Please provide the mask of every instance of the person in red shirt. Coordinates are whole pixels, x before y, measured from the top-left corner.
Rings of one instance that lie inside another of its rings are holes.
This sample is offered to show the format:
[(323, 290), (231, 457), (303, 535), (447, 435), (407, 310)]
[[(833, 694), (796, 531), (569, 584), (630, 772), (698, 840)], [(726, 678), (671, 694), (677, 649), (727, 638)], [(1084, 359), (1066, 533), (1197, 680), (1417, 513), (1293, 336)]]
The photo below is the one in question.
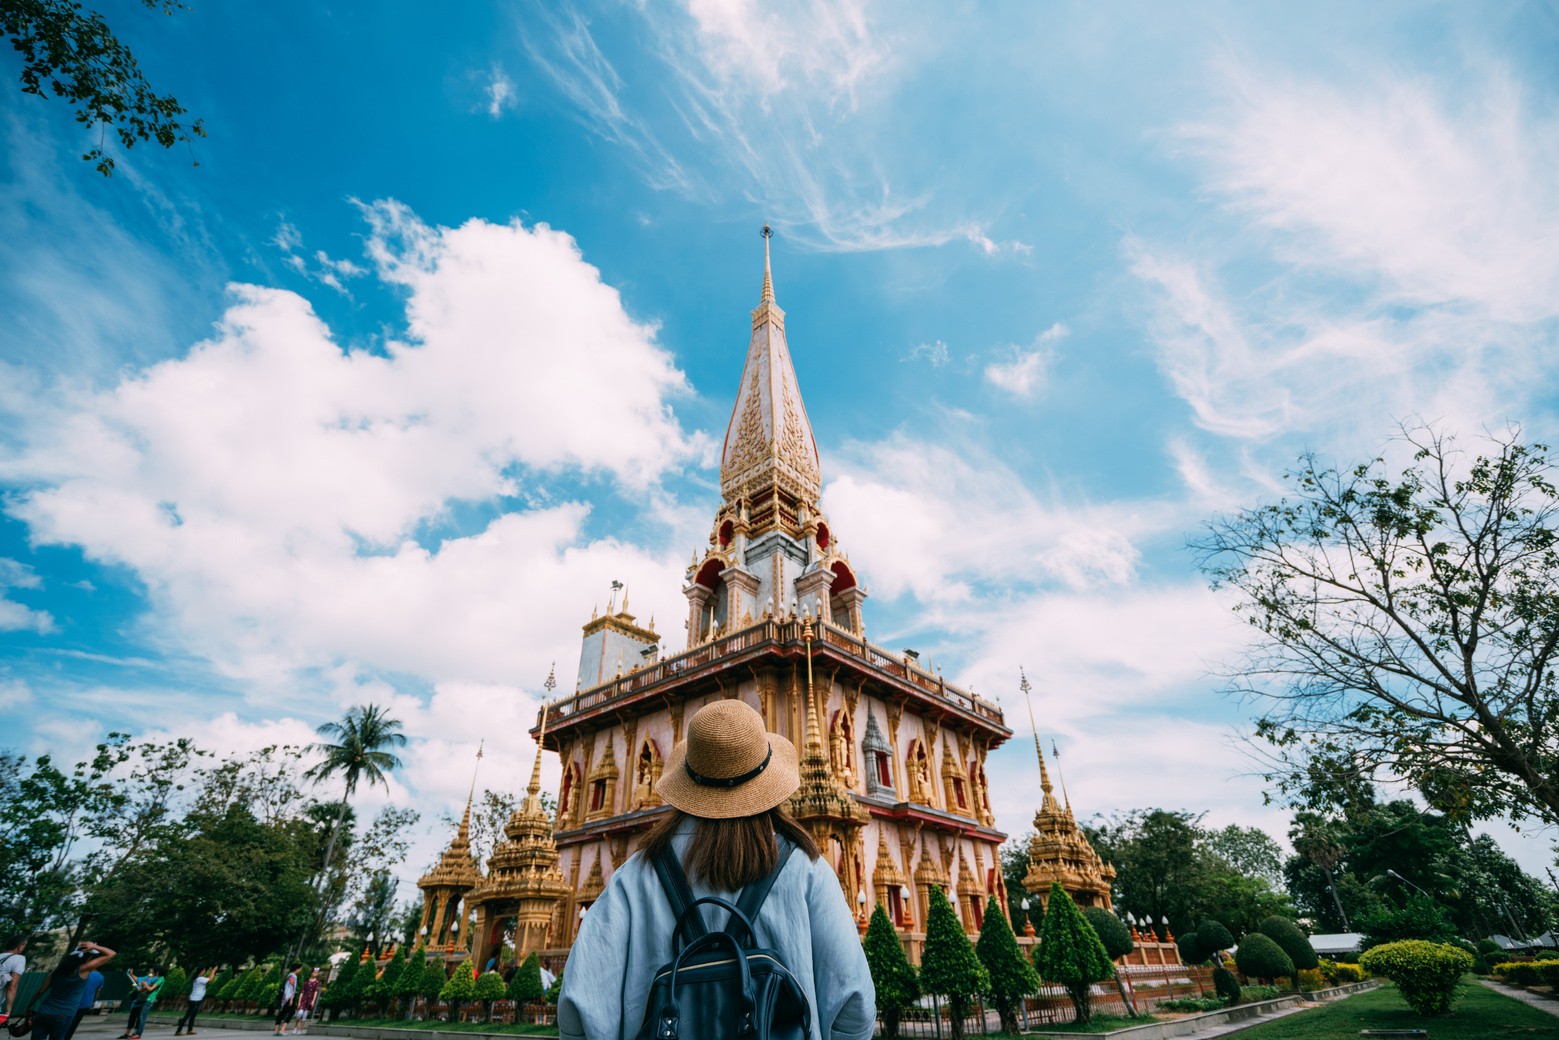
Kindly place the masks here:
[(319, 976), (320, 968), (313, 968), (309, 977), (303, 984), (299, 992), (293, 1034), (302, 1034), (306, 1032), (308, 1021), (315, 1007), (321, 984)]

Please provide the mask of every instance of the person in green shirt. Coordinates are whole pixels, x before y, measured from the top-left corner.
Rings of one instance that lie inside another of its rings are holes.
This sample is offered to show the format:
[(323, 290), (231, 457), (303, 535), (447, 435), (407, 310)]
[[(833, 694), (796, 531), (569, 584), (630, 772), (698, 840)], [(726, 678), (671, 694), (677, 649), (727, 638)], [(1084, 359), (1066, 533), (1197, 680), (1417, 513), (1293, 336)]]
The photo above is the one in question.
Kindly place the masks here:
[(138, 980), (138, 988), (140, 992), (139, 1015), (128, 1040), (139, 1040), (149, 1012), (166, 980), (165, 972), (157, 968), (153, 968), (148, 976)]

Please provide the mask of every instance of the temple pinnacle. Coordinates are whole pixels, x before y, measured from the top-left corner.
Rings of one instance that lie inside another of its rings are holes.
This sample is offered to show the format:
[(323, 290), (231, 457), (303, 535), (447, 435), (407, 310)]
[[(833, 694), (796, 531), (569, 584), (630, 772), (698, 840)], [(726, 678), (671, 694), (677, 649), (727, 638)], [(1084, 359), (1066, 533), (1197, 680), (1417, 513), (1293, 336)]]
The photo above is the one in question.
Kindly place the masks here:
[(772, 229), (766, 222), (760, 233), (764, 239), (765, 245), (765, 268), (763, 286), (760, 303), (775, 303), (775, 298), (773, 290), (771, 273), (769, 241), (773, 234)]
[(1020, 688), (1024, 694), (1030, 716), (1038, 762), (1041, 775), (1041, 785), (1044, 793), (1043, 808), (1048, 809), (1056, 809), (1053, 794), (1053, 786), (1049, 778), (1040, 742), (1037, 733), (1037, 726), (1033, 712), (1030, 694), (1031, 687), (1022, 669), (1020, 667)]

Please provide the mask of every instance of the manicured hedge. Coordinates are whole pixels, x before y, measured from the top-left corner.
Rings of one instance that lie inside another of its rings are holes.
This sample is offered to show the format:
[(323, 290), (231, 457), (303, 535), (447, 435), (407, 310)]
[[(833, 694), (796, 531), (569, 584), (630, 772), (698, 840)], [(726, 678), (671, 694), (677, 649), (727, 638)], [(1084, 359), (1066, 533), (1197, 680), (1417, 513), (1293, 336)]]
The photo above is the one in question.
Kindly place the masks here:
[(1422, 1015), (1440, 1014), (1450, 1010), (1461, 976), (1470, 970), (1473, 960), (1472, 954), (1453, 946), (1420, 940), (1406, 940), (1373, 947), (1362, 955), (1359, 962), (1365, 970), (1382, 976), (1394, 982), (1407, 1003)]

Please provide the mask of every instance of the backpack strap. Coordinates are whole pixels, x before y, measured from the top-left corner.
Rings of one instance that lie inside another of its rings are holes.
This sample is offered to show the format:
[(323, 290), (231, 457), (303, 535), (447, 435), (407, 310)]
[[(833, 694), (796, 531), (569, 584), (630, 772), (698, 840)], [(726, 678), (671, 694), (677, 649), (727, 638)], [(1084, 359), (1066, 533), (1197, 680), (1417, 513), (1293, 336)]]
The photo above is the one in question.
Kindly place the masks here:
[(756, 922), (761, 908), (778, 877), (787, 865), (795, 846), (784, 836), (776, 835), (778, 854), (775, 866), (767, 876), (745, 887), (737, 903), (737, 908), (743, 916), (732, 914), (724, 930), (739, 939), (742, 932), (747, 932), (750, 944), (757, 945), (756, 933), (749, 928), (747, 922)]
[(683, 868), (670, 843), (654, 861), (656, 871), (677, 921), (674, 937), (681, 934), (684, 928), (690, 932), (690, 941), (701, 937), (708, 932), (701, 912), (694, 904), (694, 897), (689, 885)]

